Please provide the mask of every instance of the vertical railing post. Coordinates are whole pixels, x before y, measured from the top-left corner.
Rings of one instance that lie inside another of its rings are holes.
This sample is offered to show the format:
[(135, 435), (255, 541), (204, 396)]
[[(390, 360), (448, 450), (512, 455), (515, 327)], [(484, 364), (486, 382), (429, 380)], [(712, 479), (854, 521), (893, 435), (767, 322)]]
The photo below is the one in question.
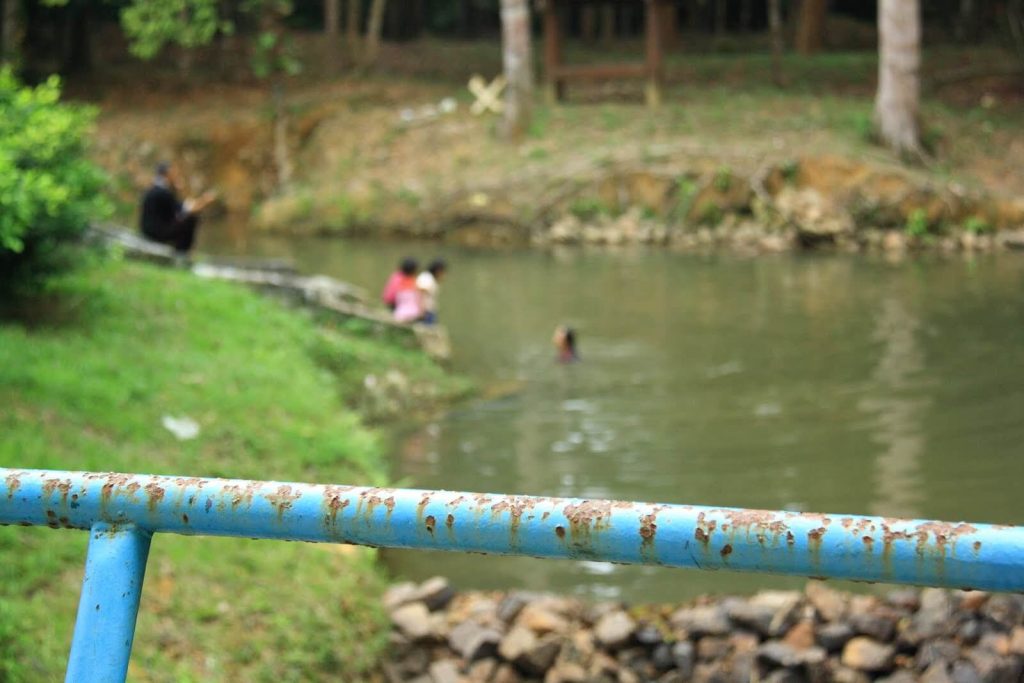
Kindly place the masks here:
[(124, 681), (126, 677), (145, 571), (152, 535), (132, 525), (114, 526), (98, 522), (91, 528), (82, 589), (65, 682)]

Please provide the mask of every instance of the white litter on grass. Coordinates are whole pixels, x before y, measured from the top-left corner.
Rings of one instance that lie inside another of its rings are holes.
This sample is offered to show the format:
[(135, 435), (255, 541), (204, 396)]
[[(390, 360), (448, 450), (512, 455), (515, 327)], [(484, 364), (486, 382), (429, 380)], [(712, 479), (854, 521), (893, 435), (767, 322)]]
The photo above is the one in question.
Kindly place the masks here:
[(180, 441), (184, 441), (193, 439), (197, 437), (200, 431), (200, 425), (194, 420), (187, 417), (177, 417), (168, 415), (164, 415), (161, 420), (162, 426), (170, 432), (176, 438)]
[(432, 121), (444, 115), (450, 114), (454, 112), (458, 109), (458, 103), (453, 97), (445, 97), (436, 104), (431, 103), (416, 107), (406, 107), (400, 110), (398, 116), (401, 123), (406, 124), (422, 123)]

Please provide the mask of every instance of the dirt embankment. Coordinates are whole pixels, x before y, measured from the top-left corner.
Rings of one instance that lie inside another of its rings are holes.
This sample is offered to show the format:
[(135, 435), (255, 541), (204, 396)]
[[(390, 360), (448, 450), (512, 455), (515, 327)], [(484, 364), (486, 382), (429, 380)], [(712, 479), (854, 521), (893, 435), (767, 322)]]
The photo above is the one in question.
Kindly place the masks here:
[(115, 174), (123, 213), (127, 215), (155, 160), (173, 156), (187, 168), (192, 192), (212, 185), (222, 193), (222, 212), (247, 220), (256, 229), (293, 234), (364, 234), (450, 240), (470, 244), (654, 244), (687, 250), (726, 246), (772, 251), (806, 247), (987, 249), (1022, 242), (1016, 231), (1024, 229), (1024, 204), (1014, 191), (1024, 150), (1012, 120), (972, 133), (966, 117), (943, 110), (932, 114), (947, 133), (935, 141), (936, 157), (928, 166), (907, 167), (864, 140), (864, 102), (842, 102), (791, 93), (747, 95), (715, 92), (652, 112), (633, 105), (607, 104), (540, 109), (527, 138), (514, 145), (495, 138), (492, 119), (473, 117), (458, 90), (437, 84), (365, 80), (342, 81), (290, 93), (285, 107), (292, 179), (282, 186), (274, 156), (272, 108), (265, 92), (239, 88), (210, 92), (185, 100), (157, 100), (128, 108), (109, 107), (101, 120), (97, 157)]

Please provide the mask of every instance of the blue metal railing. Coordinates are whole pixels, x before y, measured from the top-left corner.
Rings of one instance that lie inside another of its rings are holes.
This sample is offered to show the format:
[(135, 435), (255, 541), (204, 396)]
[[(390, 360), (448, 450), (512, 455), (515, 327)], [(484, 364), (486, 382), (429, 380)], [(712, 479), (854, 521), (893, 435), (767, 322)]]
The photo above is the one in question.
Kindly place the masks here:
[(610, 501), (142, 475), (0, 469), (0, 523), (89, 530), (90, 539), (66, 681), (122, 681), (126, 674), (150, 541), (153, 533), (226, 536), (598, 560), (712, 570), (721, 569), (1003, 591), (1024, 591), (1024, 527)]

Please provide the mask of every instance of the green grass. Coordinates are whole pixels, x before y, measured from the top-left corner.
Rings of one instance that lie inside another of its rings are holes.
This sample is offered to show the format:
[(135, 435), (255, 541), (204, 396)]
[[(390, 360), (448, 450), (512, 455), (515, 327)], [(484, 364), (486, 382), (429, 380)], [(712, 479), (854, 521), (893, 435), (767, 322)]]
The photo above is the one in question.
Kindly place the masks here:
[[(364, 374), (398, 369), (415, 385), (434, 386), (432, 399), (461, 386), (417, 353), (339, 330), (325, 331), (307, 317), (235, 286), (198, 280), (188, 275), (139, 265), (104, 262), (66, 278), (36, 304), (47, 311), (42, 324), (0, 322), (0, 460), (4, 466), (376, 484), (386, 479), (379, 441), (350, 406), (359, 405)], [(137, 681), (248, 680), (260, 681), (357, 680), (364, 678), (385, 646), (385, 621), (376, 600), (383, 585), (372, 551), (300, 544), (161, 536), (154, 539), (130, 676)], [(59, 680), (64, 666), (77, 601), (86, 537), (81, 532), (0, 527), (0, 681)], [(159, 424), (162, 414), (191, 416), (202, 425), (196, 440), (179, 442)]]

